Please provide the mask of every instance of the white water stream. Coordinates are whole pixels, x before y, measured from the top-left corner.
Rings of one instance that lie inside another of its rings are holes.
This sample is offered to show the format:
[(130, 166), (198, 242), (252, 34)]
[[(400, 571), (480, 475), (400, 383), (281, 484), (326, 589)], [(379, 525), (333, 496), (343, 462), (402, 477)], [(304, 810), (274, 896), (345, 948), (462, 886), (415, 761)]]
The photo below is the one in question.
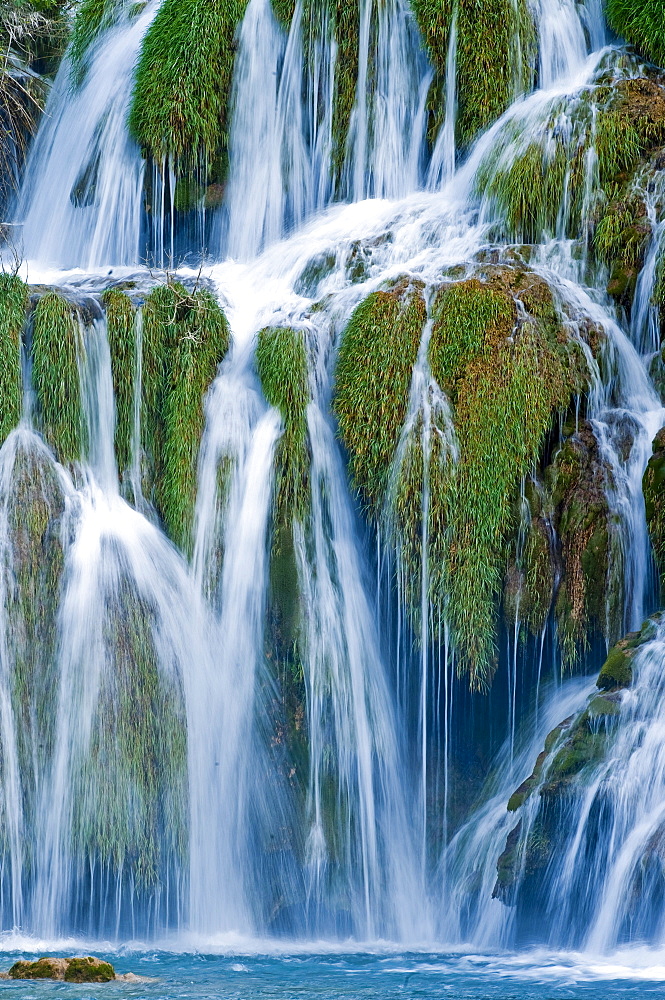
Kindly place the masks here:
[[(474, 193), (478, 172), (506, 132), (518, 125), (522, 144), (539, 133), (554, 101), (590, 83), (604, 53), (605, 29), (598, 1), (541, 0), (533, 5), (538, 32), (538, 92), (521, 99), (485, 134), (456, 171), (457, 19), (450, 30), (444, 123), (428, 163), (425, 108), (432, 74), (404, 0), (361, 3), (357, 85), (347, 147), (334, 168), (333, 119), (338, 50), (326, 14), (310, 23), (299, 1), (288, 35), (276, 22), (268, 0), (251, 0), (238, 36), (228, 190), (218, 224), (220, 260), (206, 269), (228, 316), (234, 342), (206, 399), (206, 423), (199, 460), (194, 555), (191, 568), (155, 525), (120, 498), (113, 449), (114, 406), (109, 353), (103, 320), (88, 326), (81, 368), (90, 444), (89, 459), (72, 479), (27, 426), (12, 434), (0, 452), (0, 520), (5, 601), (13, 567), (7, 515), (15, 457), (21, 449), (40, 455), (62, 490), (61, 540), (65, 568), (57, 616), (57, 701), (51, 763), (33, 765), (35, 793), (30, 801), (11, 691), (14, 652), (0, 635), (0, 715), (6, 876), (1, 880), (3, 924), (52, 935), (74, 927), (91, 933), (154, 935), (169, 927), (206, 935), (270, 931), (404, 941), (472, 939), (484, 945), (507, 944), (512, 915), (492, 894), (497, 862), (512, 821), (504, 806), (520, 772), (527, 774), (549, 728), (583, 704), (587, 688), (575, 681), (551, 695), (526, 748), (513, 735), (500, 759), (495, 793), (448, 845), (449, 729), (452, 723), (453, 660), (423, 644), (417, 665), (417, 764), (412, 762), (409, 684), (394, 692), (393, 669), (409, 639), (385, 639), (362, 525), (350, 492), (329, 406), (338, 338), (356, 304), (391, 278), (409, 275), (432, 288), (448, 266), (468, 264), (488, 243), (497, 208)], [(82, 88), (72, 93), (65, 60), (33, 149), (17, 209), (29, 277), (75, 287), (84, 271), (97, 273), (140, 264), (144, 163), (127, 133), (126, 118), (140, 43), (160, 4), (154, 0), (137, 18), (122, 21), (98, 40)], [(564, 237), (544, 243), (531, 263), (547, 280), (571, 329), (592, 321), (607, 341), (601, 372), (593, 361), (588, 415), (608, 470), (606, 486), (624, 566), (623, 627), (639, 627), (647, 601), (651, 559), (640, 483), (654, 437), (665, 417), (642, 358), (655, 350), (651, 302), (664, 226), (654, 198), (652, 247), (640, 280), (633, 329), (623, 330), (603, 290), (592, 287)], [(263, 398), (254, 369), (255, 335), (266, 325), (291, 325), (307, 334), (312, 398), (307, 413), (312, 491), (311, 523), (295, 534), (298, 584), (304, 609), (302, 672), (306, 694), (307, 778), (301, 814), (270, 725), (278, 685), (267, 664), (265, 619), (269, 588), (274, 461), (283, 423)], [(594, 944), (614, 944), (621, 932), (620, 900), (641, 848), (656, 828), (665, 794), (655, 778), (643, 805), (637, 803), (639, 772), (629, 806), (619, 794), (611, 835), (617, 859), (593, 934)], [(151, 748), (150, 781), (125, 764), (127, 733), (120, 706), (139, 697), (131, 666), (142, 657), (151, 664), (150, 708), (165, 744)], [(407, 428), (422, 425), (426, 471), (432, 433), (446, 433), (451, 462), (457, 453), (446, 400), (426, 367), (427, 329), (413, 379)], [(428, 792), (438, 765), (429, 748), (442, 722), (429, 708), (434, 691), (444, 690), (443, 815), (428, 814)], [(142, 648), (114, 654), (116, 619), (133, 615), (142, 622)], [(636, 690), (646, 734), (655, 738), (657, 706)], [(463, 914), (471, 867), (481, 880), (476, 913)], [(102, 842), (94, 816), (108, 807), (115, 842)], [(428, 560), (422, 560), (421, 620), (429, 622)], [(349, 258), (360, 249), (365, 265), (360, 281), (349, 281)], [(443, 830), (441, 863), (428, 848), (432, 828)], [(309, 285), (302, 279), (308, 265), (324, 259), (330, 263)], [(428, 552), (427, 475), (424, 471), (423, 551)], [(134, 496), (138, 497), (139, 412), (136, 408)], [(621, 761), (638, 756), (627, 727)], [(34, 843), (24, 846), (27, 809)], [(590, 158), (587, 205), (595, 193)]]

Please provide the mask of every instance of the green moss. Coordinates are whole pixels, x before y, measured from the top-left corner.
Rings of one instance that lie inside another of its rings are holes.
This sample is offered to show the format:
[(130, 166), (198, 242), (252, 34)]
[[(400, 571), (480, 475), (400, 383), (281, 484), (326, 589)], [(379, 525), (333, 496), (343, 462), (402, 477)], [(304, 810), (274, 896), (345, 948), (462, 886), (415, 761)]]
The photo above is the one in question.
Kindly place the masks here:
[[(539, 130), (535, 135), (532, 120), (526, 132), (518, 119), (508, 121), (481, 165), (476, 177), (476, 187), (502, 215), (508, 235), (518, 241), (539, 242), (544, 234), (552, 237), (563, 225), (569, 237), (578, 237), (590, 207), (585, 200), (587, 193), (588, 153), (593, 148), (597, 157), (600, 187), (607, 195), (608, 202), (616, 201), (620, 188), (628, 193), (627, 180), (647, 154), (665, 141), (665, 93), (659, 85), (647, 79), (622, 80), (612, 87), (592, 87), (570, 98), (557, 98), (543, 115)], [(630, 220), (606, 219), (598, 238), (598, 248), (604, 255), (617, 242), (619, 227)], [(570, 128), (562, 129), (559, 124), (563, 115), (570, 121)]]
[(378, 509), (385, 494), (389, 473), (407, 410), (412, 371), (417, 358), (426, 312), (424, 300), (419, 290), (409, 285), (397, 285), (392, 290), (375, 292), (359, 305), (352, 316), (342, 338), (336, 374), (334, 409), (339, 422), (340, 435), (349, 453), (353, 483), (367, 501)]
[(155, 501), (171, 538), (186, 551), (190, 550), (195, 497), (197, 456), (204, 422), (203, 403), (204, 397), (229, 346), (228, 324), (218, 304), (209, 292), (200, 290), (191, 295), (181, 284), (172, 282), (156, 288), (146, 299), (143, 309), (142, 400), (142, 445), (152, 471)]
[(24, 806), (26, 823), (36, 807), (36, 779), (51, 758), (55, 736), (58, 689), (57, 665), (58, 615), (61, 577), (64, 563), (60, 523), (65, 507), (65, 500), (57, 473), (42, 449), (33, 447), (28, 438), (27, 447), (18, 446), (14, 458), (10, 494), (7, 501), (7, 526), (11, 560), (11, 584), (6, 591), (6, 611), (12, 626), (7, 635), (8, 652), (13, 665), (10, 684), (12, 707), (16, 721), (17, 750), (23, 781)]
[(287, 328), (266, 328), (259, 333), (256, 354), (257, 369), (264, 393), (269, 404), (279, 409), (284, 425), (284, 432), (278, 446), (276, 458), (278, 473), (277, 477), (276, 506), (281, 517), (303, 521), (308, 508), (309, 490), (309, 459), (306, 411), (310, 398), (306, 349), (303, 332)]
[(40, 407), (44, 436), (63, 463), (75, 462), (85, 453), (87, 441), (81, 396), (79, 369), (79, 357), (83, 351), (82, 328), (74, 306), (56, 292), (49, 292), (40, 299), (34, 311), (32, 353), (33, 357), (33, 381)]
[(0, 382), (0, 444), (4, 441), (13, 428), (17, 426), (21, 416), (22, 406), (22, 384), (20, 350), (21, 335), (25, 324), (28, 304), (28, 291), (26, 285), (17, 277), (2, 272), (0, 276), (0, 370), (2, 374)]
[[(579, 390), (582, 376), (576, 352), (555, 327), (532, 319), (516, 326), (517, 314), (512, 297), (470, 280), (444, 290), (435, 302), (430, 358), (435, 377), (450, 388), (456, 404), (455, 421), (460, 448), (460, 459), (449, 507), (453, 514), (447, 589), (450, 625), (459, 657), (459, 669), (467, 671), (473, 687), (485, 687), (494, 670), (496, 613), (501, 588), (505, 536), (510, 527), (513, 500), (520, 483), (538, 457), (555, 412), (567, 409), (573, 394)], [(447, 358), (455, 354), (451, 344), (456, 342), (459, 356), (453, 368)]]
[(615, 688), (621, 688), (630, 686), (632, 679), (631, 659), (634, 651), (626, 648), (623, 640), (610, 651), (607, 659), (600, 672), (596, 685), (602, 690), (611, 690)]
[(202, 164), (209, 169), (215, 161), (224, 161), (228, 150), (228, 109), (234, 65), (236, 29), (244, 14), (247, 0), (164, 0), (146, 35), (139, 60), (129, 119), (130, 131), (144, 150), (160, 162), (167, 156), (195, 167)]
[(665, 65), (665, 2), (661, 0), (606, 0), (606, 15), (611, 28), (636, 46), (639, 52), (658, 65)]
[(115, 448), (118, 468), (121, 475), (129, 468), (132, 458), (132, 438), (134, 422), (134, 402), (136, 355), (135, 310), (129, 297), (121, 291), (110, 289), (101, 297), (106, 313), (108, 339), (110, 349), (115, 398), (116, 416)]
[(42, 958), (34, 962), (24, 961), (18, 961), (11, 967), (8, 974), (10, 979), (52, 979), (57, 978), (57, 967), (51, 959), (47, 958)]
[(521, 0), (486, 0), (481, 4), (473, 0), (412, 0), (412, 6), (430, 57), (438, 76), (436, 117), (440, 119), (441, 93), (445, 76), (450, 27), (454, 10), (457, 10), (458, 47), (457, 51), (458, 139), (462, 145), (468, 145), (476, 135), (502, 114), (520, 91), (530, 89), (533, 73), (534, 26), (526, 3)]
[(224, 315), (212, 295), (204, 289), (190, 295), (183, 286), (173, 283), (152, 293), (144, 311), (144, 343), (148, 377), (144, 384), (144, 402), (152, 420), (151, 440), (156, 477), (155, 490), (157, 504), (171, 538), (188, 553), (191, 546), (196, 484), (197, 457), (204, 424), (203, 400), (229, 347), (229, 329)]
[(653, 454), (645, 471), (643, 482), (643, 491), (645, 500), (647, 521), (654, 553), (659, 570), (662, 578), (665, 572), (665, 430), (661, 430), (656, 437), (653, 446)]
[(564, 669), (572, 669), (588, 649), (590, 636), (595, 634), (611, 644), (620, 636), (623, 587), (621, 553), (615, 551), (611, 517), (607, 502), (607, 470), (602, 460), (592, 426), (583, 421), (574, 436), (564, 442), (546, 473), (554, 514), (554, 522), (560, 539), (564, 573), (556, 603), (558, 634)]
[(100, 629), (107, 669), (101, 672), (98, 698), (91, 724), (90, 746), (71, 762), (73, 788), (72, 851), (81, 859), (102, 857), (131, 872), (139, 893), (157, 886), (164, 872), (185, 864), (187, 848), (187, 746), (184, 696), (179, 678), (161, 671), (156, 646), (161, 625), (157, 609), (148, 601), (137, 597), (132, 581), (120, 580), (104, 602), (106, 610)]
[(66, 982), (83, 983), (103, 983), (113, 981), (115, 977), (115, 972), (111, 964), (87, 957), (85, 958), (73, 958), (68, 961), (64, 978)]
[(585, 712), (573, 727), (569, 736), (562, 747), (555, 756), (547, 772), (548, 784), (553, 783), (577, 774), (589, 765), (601, 760), (606, 747), (606, 734), (602, 732), (595, 732), (590, 728), (588, 712)]
[(291, 23), (295, 9), (295, 0), (272, 0), (272, 7), (276, 18), (281, 25), (287, 30)]

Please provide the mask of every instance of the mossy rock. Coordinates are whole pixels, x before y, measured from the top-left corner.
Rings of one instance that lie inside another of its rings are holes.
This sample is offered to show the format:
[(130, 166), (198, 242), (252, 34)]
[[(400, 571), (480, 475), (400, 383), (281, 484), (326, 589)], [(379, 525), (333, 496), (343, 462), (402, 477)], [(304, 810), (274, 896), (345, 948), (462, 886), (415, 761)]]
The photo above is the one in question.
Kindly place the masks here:
[[(643, 77), (605, 85), (594, 85), (569, 97), (557, 97), (544, 112), (536, 130), (531, 122), (526, 130), (519, 117), (508, 119), (480, 166), (476, 176), (477, 192), (491, 203), (494, 214), (504, 219), (496, 234), (518, 241), (537, 243), (560, 232), (563, 224), (570, 239), (578, 239), (584, 226), (595, 223), (594, 250), (612, 268), (616, 263), (616, 294), (629, 292), (629, 272), (643, 253), (649, 235), (643, 231), (634, 190), (633, 177), (665, 141), (665, 90), (656, 79)], [(592, 148), (597, 155), (600, 186), (607, 199), (605, 212), (598, 206), (591, 215), (585, 197), (588, 153)], [(570, 128), (560, 129), (561, 115), (569, 120)], [(619, 290), (622, 269), (626, 272), (626, 286)]]
[(20, 351), (22, 334), (26, 321), (29, 299), (27, 286), (17, 277), (1, 272), (0, 277), (0, 370), (2, 374), (0, 378), (0, 445), (19, 422), (22, 408), (22, 384)]
[(90, 956), (77, 958), (65, 959), (43, 957), (36, 961), (18, 961), (10, 969), (8, 975), (9, 979), (36, 980), (53, 980), (77, 983), (104, 983), (112, 981), (116, 978), (113, 965)]
[(430, 96), (430, 113), (433, 119), (432, 133), (441, 125), (449, 41), (454, 12), (457, 17), (457, 90), (459, 106), (457, 125), (458, 142), (463, 146), (467, 145), (508, 107), (518, 92), (530, 90), (533, 80), (532, 61), (535, 39), (534, 26), (527, 2), (506, 0), (486, 0), (481, 4), (468, 0), (412, 0), (411, 5), (419, 25), (429, 56), (436, 71), (436, 80)]
[(129, 118), (130, 131), (144, 151), (160, 163), (167, 157), (180, 164), (181, 188), (176, 187), (179, 208), (190, 207), (196, 186), (194, 170), (202, 168), (207, 181), (223, 181), (229, 141), (229, 107), (236, 47), (236, 30), (244, 15), (248, 0), (164, 0), (145, 37), (139, 59)]
[(154, 289), (146, 299), (143, 308), (142, 448), (151, 472), (145, 493), (155, 502), (170, 536), (187, 554), (191, 551), (198, 451), (204, 424), (204, 398), (229, 347), (230, 331), (225, 316), (213, 295), (204, 288), (191, 292), (178, 282), (170, 282)]
[[(406, 279), (369, 296), (355, 310), (343, 334), (335, 377), (334, 409), (339, 423), (340, 436), (349, 453), (353, 484), (368, 503), (378, 509), (384, 497), (391, 465), (407, 410), (412, 371), (417, 357), (426, 316), (425, 302), (420, 287)], [(385, 385), (390, 385), (391, 391), (386, 394)]]
[(63, 464), (83, 459), (87, 449), (87, 435), (82, 402), (79, 364), (84, 350), (83, 327), (78, 308), (57, 292), (51, 291), (40, 297), (34, 310), (32, 343), (33, 381), (39, 404), (42, 429), (46, 439)]
[(631, 661), (635, 655), (636, 650), (654, 637), (654, 620), (650, 619), (643, 624), (641, 632), (631, 632), (611, 649), (607, 658), (601, 669), (596, 685), (603, 691), (612, 691), (618, 688), (630, 687), (633, 680), (633, 670)]
[(132, 439), (134, 419), (134, 400), (137, 356), (136, 352), (135, 308), (130, 298), (121, 290), (114, 288), (106, 291), (102, 296), (102, 302), (105, 309), (107, 324), (107, 331), (111, 360), (116, 412), (115, 446), (118, 469), (121, 476), (129, 468), (132, 458)]
[(589, 647), (591, 639), (596, 636), (610, 643), (616, 641), (621, 627), (622, 587), (621, 564), (613, 546), (612, 519), (607, 503), (606, 487), (611, 471), (605, 465), (591, 424), (581, 421), (572, 436), (566, 439), (545, 471), (545, 483), (553, 513), (553, 523), (560, 541), (563, 575), (555, 603), (559, 642), (564, 667), (569, 670), (576, 666)]
[(279, 410), (284, 424), (284, 432), (276, 450), (277, 482), (275, 504), (279, 517), (286, 521), (303, 520), (309, 507), (309, 448), (306, 410), (310, 400), (308, 365), (304, 331), (287, 328), (275, 327), (259, 331), (255, 363), (267, 402)]
[[(655, 556), (661, 575), (665, 572), (665, 427), (657, 435), (653, 443), (653, 454), (645, 471), (643, 482), (643, 490), (645, 502), (647, 522)], [(661, 587), (665, 584), (661, 579)]]
[[(570, 340), (559, 317), (546, 282), (523, 266), (490, 263), (476, 267), (477, 276), (443, 287), (432, 303), (433, 322), (429, 352), (431, 370), (454, 404), (453, 418), (459, 443), (460, 457), (448, 507), (452, 514), (449, 566), (449, 622), (462, 670), (467, 670), (473, 685), (483, 687), (490, 681), (496, 664), (496, 619), (505, 566), (506, 541), (516, 528), (515, 515), (521, 482), (538, 461), (556, 414), (566, 412), (575, 394), (583, 390), (588, 374), (579, 347)], [(532, 539), (530, 586), (533, 591), (533, 627), (547, 614), (553, 588), (548, 539), (536, 533)], [(543, 611), (535, 591), (548, 576), (550, 600)]]

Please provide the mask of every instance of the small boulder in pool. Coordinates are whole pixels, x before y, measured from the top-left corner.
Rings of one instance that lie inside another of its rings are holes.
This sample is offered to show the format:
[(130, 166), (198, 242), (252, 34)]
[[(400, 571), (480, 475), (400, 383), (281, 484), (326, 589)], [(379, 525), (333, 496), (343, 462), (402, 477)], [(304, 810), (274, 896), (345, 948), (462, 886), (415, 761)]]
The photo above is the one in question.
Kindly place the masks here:
[(94, 957), (89, 956), (64, 959), (43, 957), (36, 961), (17, 961), (9, 971), (8, 978), (19, 980), (56, 980), (77, 983), (103, 983), (112, 981), (116, 979), (115, 971), (112, 965)]

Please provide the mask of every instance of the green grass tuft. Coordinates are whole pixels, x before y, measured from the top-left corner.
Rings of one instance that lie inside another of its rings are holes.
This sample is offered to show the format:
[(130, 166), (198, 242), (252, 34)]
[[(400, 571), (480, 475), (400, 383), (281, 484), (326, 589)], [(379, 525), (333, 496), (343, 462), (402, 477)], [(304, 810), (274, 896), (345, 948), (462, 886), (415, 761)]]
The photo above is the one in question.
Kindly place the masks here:
[(403, 284), (390, 290), (375, 292), (360, 304), (354, 312), (343, 335), (337, 364), (334, 408), (339, 424), (340, 435), (350, 455), (352, 481), (369, 505), (379, 508), (384, 498), (392, 461), (406, 415), (413, 366), (417, 358), (426, 312), (425, 302), (419, 289)]
[[(234, 67), (236, 30), (244, 14), (247, 0), (165, 0), (146, 34), (138, 65), (129, 121), (130, 131), (144, 150), (160, 163), (167, 156), (193, 167), (203, 165), (208, 168), (226, 159), (228, 148), (228, 109)], [(225, 171), (218, 167), (217, 174)]]
[(0, 384), (0, 445), (19, 422), (22, 410), (22, 381), (20, 351), (21, 335), (25, 325), (28, 305), (28, 287), (17, 277), (2, 272), (0, 276), (0, 369), (2, 373)]
[(58, 293), (50, 292), (40, 298), (34, 312), (32, 352), (33, 356), (33, 382), (41, 410), (42, 428), (45, 438), (62, 463), (70, 463), (81, 459), (87, 447), (87, 436), (82, 404), (79, 368), (79, 356), (83, 350), (82, 329), (75, 307)]
[(438, 77), (434, 93), (438, 95), (434, 112), (439, 124), (441, 120), (441, 94), (445, 78), (450, 29), (454, 10), (457, 9), (457, 89), (459, 109), (457, 127), (459, 144), (466, 146), (511, 104), (518, 92), (529, 90), (533, 79), (534, 25), (526, 3), (522, 0), (483, 0), (482, 4), (474, 0), (410, 0), (429, 55)]
[(110, 348), (116, 411), (115, 451), (120, 476), (129, 468), (132, 458), (132, 438), (134, 418), (134, 388), (136, 357), (135, 310), (128, 296), (121, 291), (110, 289), (103, 294), (102, 300), (106, 313), (108, 339)]
[(606, 15), (611, 28), (634, 45), (641, 54), (651, 61), (661, 66), (665, 65), (665, 0), (606, 0)]
[(170, 537), (186, 551), (190, 551), (195, 497), (197, 457), (204, 422), (203, 399), (229, 346), (229, 328), (223, 313), (212, 295), (203, 289), (191, 294), (179, 283), (170, 283), (154, 290), (146, 300), (143, 312), (143, 383), (142, 416), (143, 443), (154, 470), (156, 502)]
[(306, 412), (310, 397), (306, 348), (303, 332), (287, 328), (266, 328), (259, 333), (256, 354), (256, 366), (267, 402), (280, 411), (284, 425), (284, 432), (280, 441), (276, 457), (277, 470), (276, 508), (278, 517), (287, 521), (296, 520), (303, 521), (309, 507), (309, 456)]

